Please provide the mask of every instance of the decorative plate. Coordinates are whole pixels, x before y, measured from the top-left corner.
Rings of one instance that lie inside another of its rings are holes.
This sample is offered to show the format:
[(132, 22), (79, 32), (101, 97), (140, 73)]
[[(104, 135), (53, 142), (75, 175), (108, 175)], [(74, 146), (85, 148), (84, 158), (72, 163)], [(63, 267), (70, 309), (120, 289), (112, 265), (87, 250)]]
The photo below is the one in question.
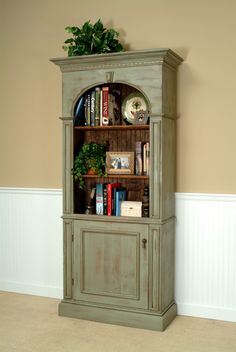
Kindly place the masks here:
[(136, 93), (132, 93), (125, 98), (122, 104), (122, 116), (125, 123), (134, 124), (146, 124), (148, 121), (148, 103), (146, 99), (141, 93), (135, 92)]

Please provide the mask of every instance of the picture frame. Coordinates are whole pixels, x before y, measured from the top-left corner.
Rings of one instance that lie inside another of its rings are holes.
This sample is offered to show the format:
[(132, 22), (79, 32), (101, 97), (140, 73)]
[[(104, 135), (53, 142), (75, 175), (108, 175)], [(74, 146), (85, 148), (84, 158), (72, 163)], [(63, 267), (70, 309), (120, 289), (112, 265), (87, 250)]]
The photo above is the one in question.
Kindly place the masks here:
[(130, 175), (134, 174), (134, 152), (106, 152), (106, 170), (107, 174), (130, 174)]

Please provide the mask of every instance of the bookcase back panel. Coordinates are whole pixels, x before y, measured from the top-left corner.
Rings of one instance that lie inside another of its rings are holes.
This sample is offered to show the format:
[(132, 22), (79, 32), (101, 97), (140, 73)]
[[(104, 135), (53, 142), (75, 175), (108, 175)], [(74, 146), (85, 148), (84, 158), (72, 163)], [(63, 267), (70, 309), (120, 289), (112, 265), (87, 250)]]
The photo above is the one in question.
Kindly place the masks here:
[(81, 131), (75, 131), (74, 136), (74, 155), (76, 155), (83, 144), (84, 143), (107, 143), (107, 151), (116, 152), (121, 152), (135, 151), (136, 141), (149, 142), (149, 130), (118, 130), (107, 130)]

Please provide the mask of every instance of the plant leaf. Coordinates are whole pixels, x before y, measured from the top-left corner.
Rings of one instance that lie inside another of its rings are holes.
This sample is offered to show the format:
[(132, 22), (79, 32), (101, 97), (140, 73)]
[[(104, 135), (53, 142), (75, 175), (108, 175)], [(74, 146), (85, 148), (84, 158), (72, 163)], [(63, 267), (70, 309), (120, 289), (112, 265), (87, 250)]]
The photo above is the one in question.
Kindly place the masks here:
[(64, 43), (67, 44), (75, 42), (74, 41), (74, 39), (72, 38), (67, 39)]
[(68, 55), (69, 56), (84, 55), (113, 52), (116, 52), (124, 50), (122, 45), (119, 43), (118, 39), (119, 33), (112, 28), (108, 29), (104, 28), (102, 21), (99, 19), (94, 25), (90, 23), (90, 20), (85, 22), (81, 28), (74, 26), (69, 26), (64, 29), (68, 32), (72, 34), (72, 38), (67, 39), (64, 43), (69, 45), (67, 46), (63, 46), (63, 50), (67, 51)]
[(100, 19), (94, 24), (94, 31), (96, 32), (100, 31), (103, 32), (104, 28), (102, 23)]

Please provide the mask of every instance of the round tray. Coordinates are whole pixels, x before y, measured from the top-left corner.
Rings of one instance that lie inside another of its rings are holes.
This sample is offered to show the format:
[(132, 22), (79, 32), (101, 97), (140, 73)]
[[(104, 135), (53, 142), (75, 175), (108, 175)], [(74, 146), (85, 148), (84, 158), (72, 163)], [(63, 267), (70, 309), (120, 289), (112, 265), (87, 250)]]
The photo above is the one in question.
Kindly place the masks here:
[(123, 120), (131, 124), (146, 124), (148, 119), (148, 103), (146, 99), (141, 93), (136, 92), (128, 95), (124, 100), (121, 107)]

